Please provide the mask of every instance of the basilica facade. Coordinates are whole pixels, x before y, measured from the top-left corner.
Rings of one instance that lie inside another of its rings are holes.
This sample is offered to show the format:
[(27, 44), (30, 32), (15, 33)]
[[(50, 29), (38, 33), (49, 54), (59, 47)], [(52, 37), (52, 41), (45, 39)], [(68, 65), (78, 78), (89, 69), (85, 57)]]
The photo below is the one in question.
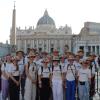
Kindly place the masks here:
[(59, 50), (61, 54), (63, 51), (66, 44), (71, 51), (71, 40), (72, 32), (71, 28), (66, 25), (66, 26), (58, 28), (57, 30), (55, 23), (55, 22), (49, 15), (47, 10), (46, 9), (43, 15), (38, 21), (36, 27), (37, 28), (30, 27), (27, 29), (16, 28), (16, 11), (14, 7), (13, 14), (13, 19), (11, 31), (10, 38), (10, 44), (12, 45), (16, 45), (18, 50), (23, 49), (25, 53), (26, 51), (27, 53), (27, 49), (30, 48), (35, 48), (39, 51), (45, 51), (50, 53), (51, 52), (55, 49)]
[(38, 21), (36, 27), (37, 28), (31, 27), (23, 29), (16, 27), (16, 11), (15, 6), (13, 12), (12, 25), (10, 33), (10, 43), (12, 46), (16, 45), (17, 50), (24, 50), (22, 51), (27, 52), (27, 49), (30, 48), (34, 48), (38, 50), (39, 51), (45, 51), (50, 53), (55, 49), (56, 49), (62, 54), (65, 49), (66, 49), (75, 53), (80, 49), (84, 50), (85, 51), (85, 55), (89, 55), (90, 53), (99, 54), (100, 54), (100, 23), (90, 22), (85, 22), (83, 27), (78, 35), (72, 34), (72, 30), (71, 27), (67, 26), (67, 25), (63, 27), (57, 28), (56, 27), (55, 21), (49, 15), (47, 10), (46, 9), (43, 15)]

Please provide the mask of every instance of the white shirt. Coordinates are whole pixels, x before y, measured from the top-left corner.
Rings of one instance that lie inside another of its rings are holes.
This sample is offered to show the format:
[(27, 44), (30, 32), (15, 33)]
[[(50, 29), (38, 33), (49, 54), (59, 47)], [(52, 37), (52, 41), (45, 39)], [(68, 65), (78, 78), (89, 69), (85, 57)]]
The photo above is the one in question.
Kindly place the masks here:
[(61, 76), (62, 70), (61, 69), (63, 68), (60, 69), (59, 65), (55, 67), (55, 65), (52, 72), (52, 75), (53, 73), (52, 79), (60, 79), (61, 81), (62, 77)]
[[(49, 78), (51, 71), (47, 66), (47, 68), (42, 67), (42, 68), (40, 66), (38, 73), (38, 75), (42, 75), (43, 78)], [(43, 70), (41, 69), (43, 68)]]
[(74, 61), (74, 65), (75, 65), (77, 70), (78, 70), (83, 66), (78, 62)]
[(9, 73), (11, 73), (13, 77), (14, 76), (19, 76), (20, 75), (20, 71), (18, 70), (16, 70), (16, 66), (14, 66), (13, 63), (9, 69)]
[(34, 62), (36, 63), (38, 70), (39, 68), (39, 67), (43, 65), (42, 61), (44, 60), (42, 59), (37, 59), (39, 60), (34, 60)]
[[(25, 59), (23, 58), (19, 61), (18, 62), (19, 70), (21, 75), (22, 75), (24, 71)], [(23, 61), (23, 59), (24, 59), (24, 60)]]
[(88, 69), (85, 69), (81, 68), (81, 70), (80, 68), (78, 72), (79, 80), (79, 81), (84, 82), (84, 81), (88, 81), (88, 78), (91, 78), (91, 74), (90, 69), (86, 68)]
[[(36, 79), (36, 75), (37, 69), (34, 63), (31, 63), (29, 67), (28, 65), (29, 69), (28, 67), (29, 71), (29, 73), (33, 80)], [(28, 77), (27, 76), (27, 78), (28, 78)]]
[[(71, 81), (75, 80), (75, 74), (77, 70), (75, 65), (74, 64), (72, 65), (66, 64), (66, 65), (63, 70), (64, 73), (66, 73), (66, 79), (69, 81)], [(72, 71), (73, 69), (73, 73)], [(71, 71), (71, 69), (72, 69), (72, 70)], [(73, 74), (74, 74), (74, 75), (73, 76)]]
[(63, 67), (61, 68), (64, 68), (66, 63), (62, 63), (62, 62), (59, 64)]
[[(9, 77), (8, 71), (9, 73), (9, 69), (12, 65), (12, 63), (7, 63), (4, 65), (3, 63), (1, 69), (2, 73), (4, 71)], [(1, 76), (2, 78), (3, 79), (7, 80), (6, 77), (4, 77), (3, 75)]]

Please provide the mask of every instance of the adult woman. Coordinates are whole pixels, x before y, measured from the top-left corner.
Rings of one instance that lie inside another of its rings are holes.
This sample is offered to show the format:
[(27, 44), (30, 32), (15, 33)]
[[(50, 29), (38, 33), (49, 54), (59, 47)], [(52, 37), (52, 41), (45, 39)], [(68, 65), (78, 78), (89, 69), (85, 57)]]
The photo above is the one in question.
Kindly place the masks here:
[(39, 77), (39, 81), (40, 93), (40, 100), (49, 100), (50, 96), (50, 68), (48, 66), (49, 61), (46, 57), (45, 60), (44, 58), (42, 62), (43, 64), (44, 65), (40, 67), (38, 73)]
[(2, 74), (1, 78), (2, 80), (1, 88), (2, 94), (2, 100), (6, 100), (8, 96), (9, 83), (8, 80), (9, 78), (8, 71), (11, 66), (11, 57), (12, 56), (8, 55), (6, 57), (6, 62), (3, 63), (1, 68)]
[(79, 99), (82, 100), (89, 100), (89, 83), (91, 80), (91, 73), (89, 68), (88, 67), (88, 63), (85, 61), (83, 61), (82, 63), (82, 67), (83, 68), (79, 69), (78, 74), (78, 78), (79, 82), (78, 87), (79, 91), (78, 89), (79, 95)]
[(20, 86), (21, 77), (20, 76), (19, 66), (18, 66), (16, 58), (12, 58), (12, 65), (9, 69), (9, 90), (10, 100), (19, 100), (19, 96)]
[(37, 70), (36, 66), (33, 62), (35, 57), (35, 54), (32, 52), (30, 52), (28, 56), (29, 61), (28, 64), (27, 63), (25, 70), (26, 68), (26, 75), (27, 79), (26, 77), (25, 90), (25, 98), (24, 96), (25, 100), (35, 100), (36, 96), (36, 83), (37, 77), (36, 79), (37, 74), (36, 76), (37, 72), (36, 74)]
[(58, 56), (54, 56), (53, 59), (52, 73), (52, 86), (53, 96), (53, 100), (63, 100), (63, 80), (62, 69), (60, 65), (59, 64), (60, 61)]
[(66, 88), (67, 86), (66, 91), (66, 100), (75, 100), (76, 84), (76, 80), (75, 82), (77, 74), (77, 69), (74, 63), (74, 61), (75, 59), (73, 54), (70, 54), (68, 58), (68, 62), (64, 68), (64, 71), (63, 71), (65, 78)]

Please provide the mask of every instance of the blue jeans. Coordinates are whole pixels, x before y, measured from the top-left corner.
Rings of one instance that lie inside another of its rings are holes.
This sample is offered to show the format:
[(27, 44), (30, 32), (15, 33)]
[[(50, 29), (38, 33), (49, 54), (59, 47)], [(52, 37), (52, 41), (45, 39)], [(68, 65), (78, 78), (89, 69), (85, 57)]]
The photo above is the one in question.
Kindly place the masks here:
[(85, 82), (85, 85), (80, 85), (80, 82), (78, 86), (79, 98), (81, 100), (89, 100), (89, 82)]
[(75, 100), (75, 96), (76, 88), (75, 90), (76, 87), (75, 80), (71, 81), (68, 81), (67, 79), (66, 84), (67, 88), (66, 89), (66, 100)]

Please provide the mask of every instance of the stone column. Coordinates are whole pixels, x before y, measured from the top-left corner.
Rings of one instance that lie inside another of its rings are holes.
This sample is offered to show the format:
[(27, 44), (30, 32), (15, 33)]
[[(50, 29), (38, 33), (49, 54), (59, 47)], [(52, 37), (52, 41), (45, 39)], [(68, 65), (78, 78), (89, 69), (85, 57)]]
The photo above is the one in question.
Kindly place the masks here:
[(97, 46), (95, 46), (95, 53), (97, 56)]
[(49, 47), (48, 40), (46, 40), (46, 51), (49, 52), (49, 48), (47, 47)]
[(18, 40), (18, 50), (20, 50), (20, 40)]
[(42, 49), (44, 52), (44, 40), (42, 40), (43, 44), (42, 45)]
[(38, 51), (38, 40), (36, 41), (37, 49)]
[(57, 40), (55, 40), (54, 43), (54, 49), (57, 49)]
[(26, 45), (26, 40), (24, 40), (24, 52), (26, 53), (27, 50)]
[(93, 53), (93, 46), (91, 46), (91, 53)]
[(32, 40), (30, 40), (31, 46), (29, 47), (33, 48), (33, 44)]

